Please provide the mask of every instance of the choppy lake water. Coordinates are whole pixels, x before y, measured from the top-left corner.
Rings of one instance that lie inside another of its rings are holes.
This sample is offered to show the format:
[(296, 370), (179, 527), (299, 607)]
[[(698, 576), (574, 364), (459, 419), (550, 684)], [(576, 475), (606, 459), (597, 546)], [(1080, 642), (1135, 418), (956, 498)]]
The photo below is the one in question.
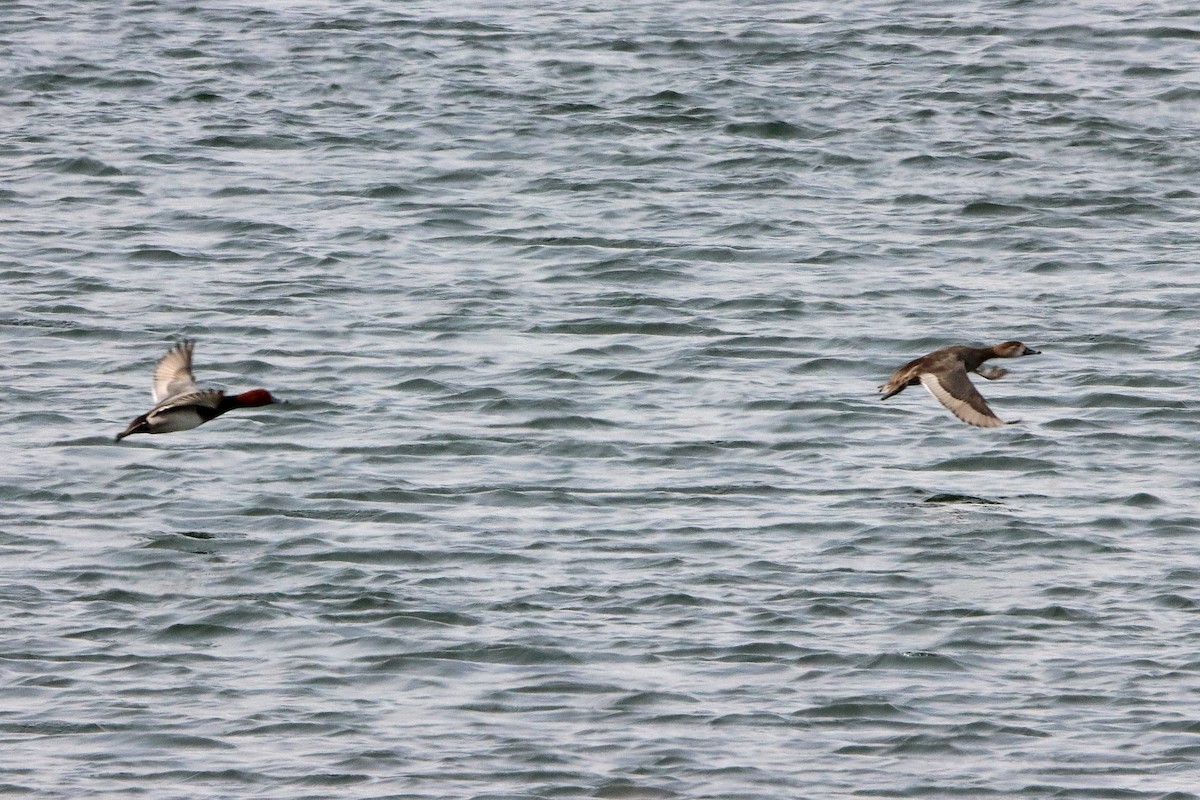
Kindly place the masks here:
[[(0, 151), (0, 453), (0, 794), (16, 797), (293, 798), (1200, 798), (1200, 438), (1195, 387), (1200, 358), (1200, 12), (1170, 2), (1124, 3), (536, 3), (17, 3), (3, 4)], [(1044, 350), (981, 389), (1012, 427), (986, 432), (963, 425), (916, 388), (880, 404), (874, 390), (898, 364), (945, 344), (1011, 339)], [(148, 407), (153, 363), (181, 337), (196, 337), (199, 382), (236, 391), (265, 385), (289, 404), (231, 414), (190, 433), (111, 439)]]

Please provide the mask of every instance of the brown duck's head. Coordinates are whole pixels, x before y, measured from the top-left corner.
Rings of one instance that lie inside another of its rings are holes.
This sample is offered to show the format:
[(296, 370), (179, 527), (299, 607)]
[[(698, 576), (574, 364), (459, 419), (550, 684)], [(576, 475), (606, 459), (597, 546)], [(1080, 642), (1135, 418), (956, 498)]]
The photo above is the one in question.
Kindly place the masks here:
[(1010, 358), (1040, 354), (1042, 351), (1035, 350), (1018, 341), (1009, 341), (992, 347), (997, 357)]

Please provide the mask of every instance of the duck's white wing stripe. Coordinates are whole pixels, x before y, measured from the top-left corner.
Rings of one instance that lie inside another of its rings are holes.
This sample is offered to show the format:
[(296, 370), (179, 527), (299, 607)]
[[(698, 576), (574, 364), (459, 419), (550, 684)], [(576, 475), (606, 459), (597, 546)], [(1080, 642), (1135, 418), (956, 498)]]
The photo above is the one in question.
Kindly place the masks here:
[(172, 395), (163, 402), (155, 406), (150, 413), (157, 414), (173, 409), (184, 407), (198, 406), (216, 409), (225, 393), (221, 390), (209, 389), (208, 390), (196, 391), (178, 395)]
[(921, 383), (932, 395), (962, 421), (975, 426), (989, 428), (1004, 426), (1006, 422), (998, 418), (991, 410), (984, 399), (975, 388), (963, 370), (940, 374), (926, 373), (920, 376)]
[(152, 390), (153, 401), (157, 404), (176, 395), (195, 392), (197, 388), (192, 371), (192, 357), (194, 342), (184, 341), (173, 348), (160, 360), (155, 369)]

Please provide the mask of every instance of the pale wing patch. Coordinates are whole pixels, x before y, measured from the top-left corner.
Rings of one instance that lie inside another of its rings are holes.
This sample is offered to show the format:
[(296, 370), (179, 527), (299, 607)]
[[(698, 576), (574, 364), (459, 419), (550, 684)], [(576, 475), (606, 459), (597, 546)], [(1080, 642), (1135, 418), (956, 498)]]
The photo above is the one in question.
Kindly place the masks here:
[(993, 413), (983, 398), (971, 383), (965, 372), (961, 369), (954, 372), (940, 374), (928, 373), (921, 375), (920, 381), (932, 395), (962, 421), (975, 426), (989, 428), (1002, 426), (1007, 424)]
[(192, 371), (192, 354), (195, 342), (184, 341), (173, 348), (160, 360), (155, 369), (153, 382), (152, 395), (156, 404), (178, 395), (196, 391), (197, 389)]
[(194, 407), (204, 407), (216, 410), (224, 395), (224, 391), (211, 389), (172, 396), (165, 401), (157, 405), (150, 413), (155, 415), (175, 409)]

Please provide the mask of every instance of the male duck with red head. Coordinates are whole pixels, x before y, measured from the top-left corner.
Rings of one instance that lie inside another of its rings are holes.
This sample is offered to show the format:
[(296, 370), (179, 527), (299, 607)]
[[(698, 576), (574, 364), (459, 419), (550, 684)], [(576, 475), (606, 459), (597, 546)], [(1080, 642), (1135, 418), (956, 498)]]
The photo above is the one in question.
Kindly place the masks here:
[(188, 340), (176, 345), (158, 362), (154, 373), (152, 394), (155, 405), (150, 411), (132, 421), (124, 431), (115, 437), (118, 442), (128, 436), (139, 433), (158, 434), (192, 429), (236, 408), (258, 407), (278, 402), (266, 389), (255, 389), (227, 397), (223, 391), (210, 389), (201, 390), (197, 387), (192, 370), (192, 356), (195, 342)]
[(1006, 369), (982, 367), (985, 361), (995, 358), (1013, 358), (1041, 354), (1018, 341), (1009, 341), (990, 347), (951, 346), (940, 349), (907, 363), (896, 370), (885, 384), (879, 388), (885, 400), (903, 391), (906, 387), (920, 383), (940, 402), (963, 422), (979, 427), (991, 428), (1010, 424), (996, 415), (969, 379), (968, 374), (972, 372), (990, 380), (998, 379), (1009, 373)]

